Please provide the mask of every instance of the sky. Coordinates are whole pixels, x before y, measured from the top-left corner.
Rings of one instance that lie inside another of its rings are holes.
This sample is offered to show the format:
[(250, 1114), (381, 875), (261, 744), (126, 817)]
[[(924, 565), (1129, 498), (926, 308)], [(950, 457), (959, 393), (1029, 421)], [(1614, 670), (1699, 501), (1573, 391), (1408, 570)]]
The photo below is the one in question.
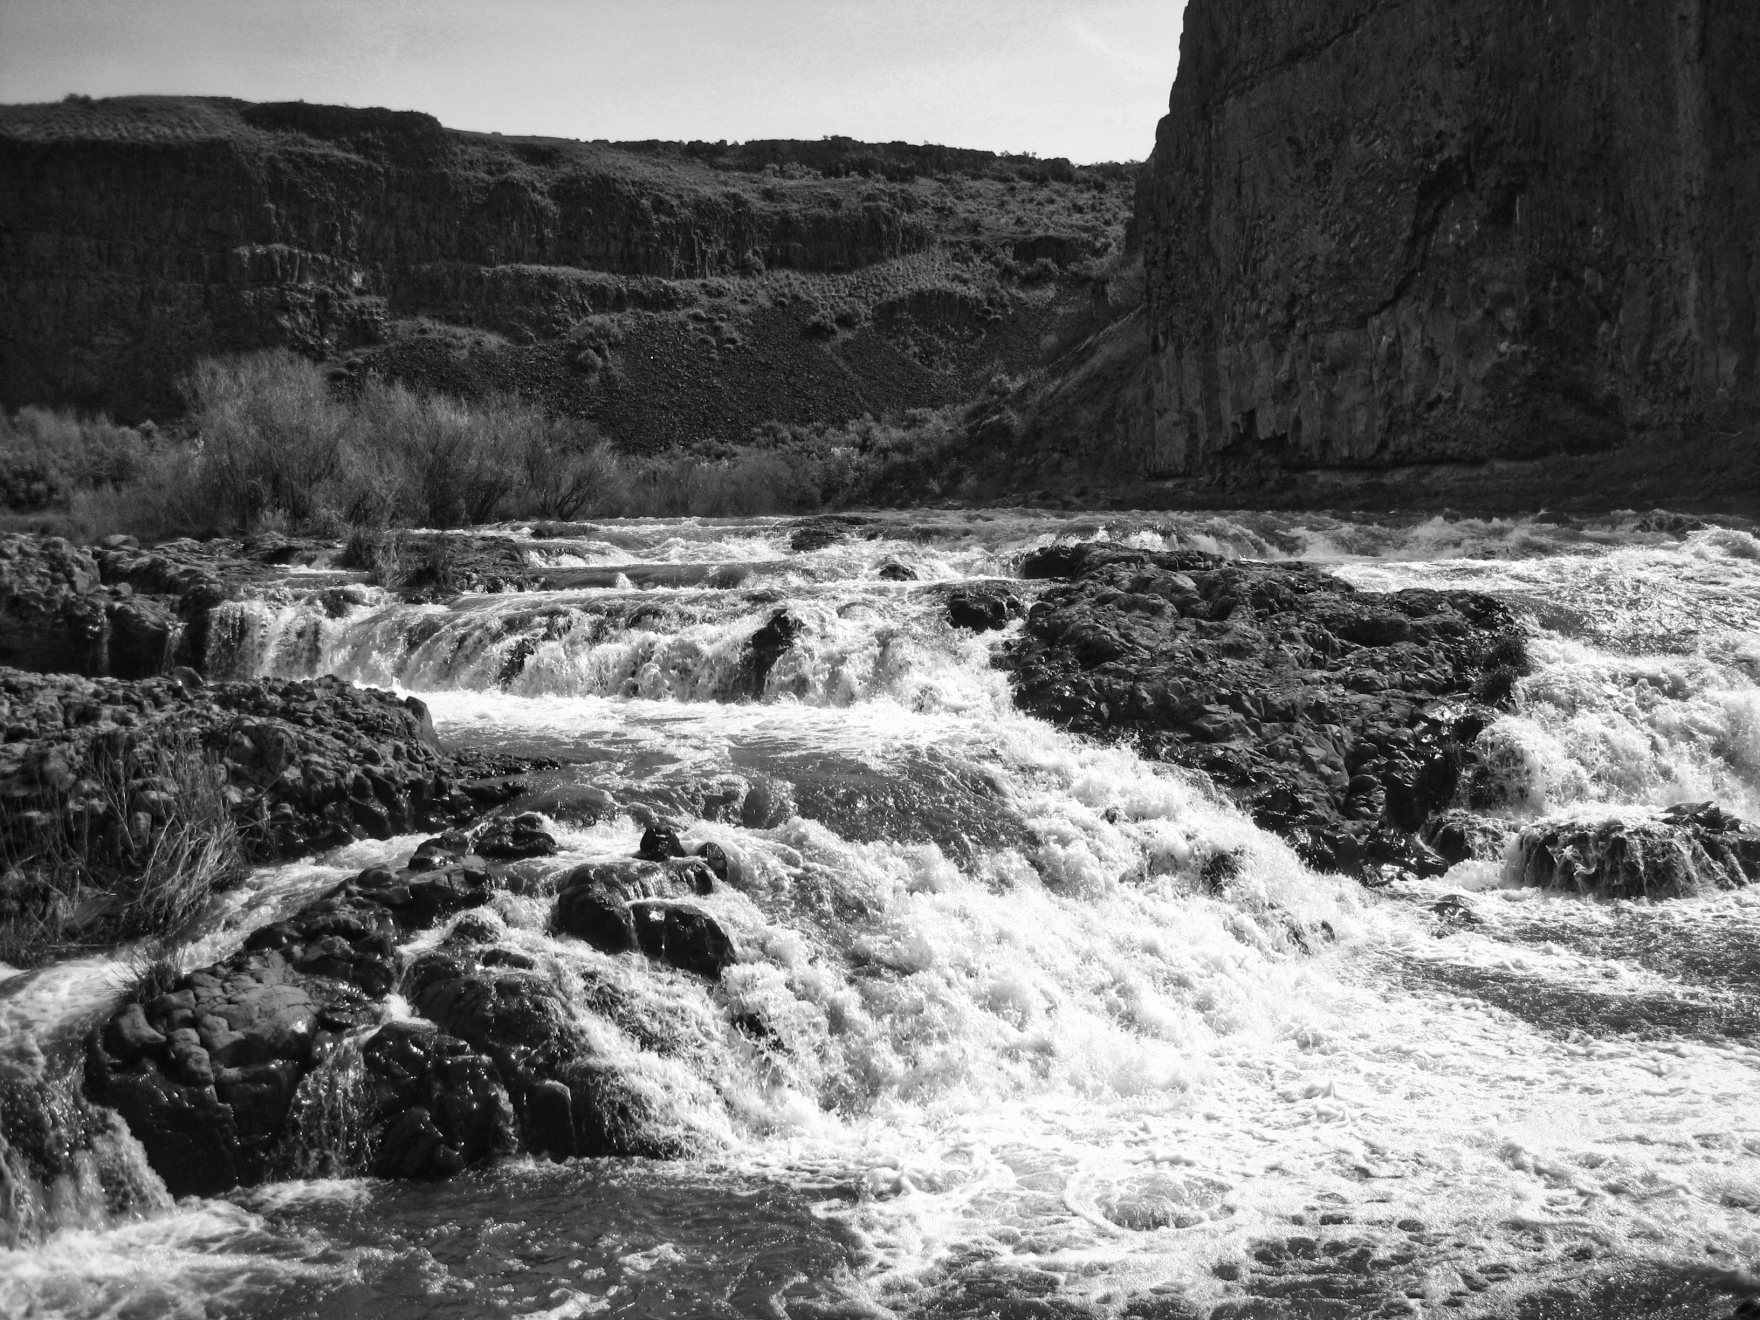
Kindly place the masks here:
[(67, 94), (191, 93), (424, 110), (454, 128), (592, 139), (722, 139), (842, 135), (1066, 156), (1078, 162), (1140, 159), (1147, 155), (1177, 67), (1181, 0), (0, 0), (0, 102), (56, 100)]

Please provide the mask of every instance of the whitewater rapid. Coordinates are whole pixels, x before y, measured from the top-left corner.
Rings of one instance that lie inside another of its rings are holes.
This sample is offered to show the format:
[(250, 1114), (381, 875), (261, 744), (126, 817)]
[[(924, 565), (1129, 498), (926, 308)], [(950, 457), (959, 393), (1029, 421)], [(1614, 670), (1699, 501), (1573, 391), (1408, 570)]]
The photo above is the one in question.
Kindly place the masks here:
[[(402, 605), (370, 587), (288, 584), (225, 609), (209, 664), (218, 675), (339, 676), (422, 696), (444, 741), (561, 761), (527, 777), (563, 848), (554, 867), (631, 853), (651, 813), (733, 857), (736, 881), (707, 900), (742, 948), (718, 986), (547, 933), (548, 901), (504, 892), (492, 906), (505, 937), (573, 994), (599, 1048), (672, 1096), (707, 1156), (673, 1165), (512, 1162), (440, 1185), (382, 1184), (333, 1168), (221, 1199), (152, 1200), (121, 1221), (68, 1211), (0, 1252), (0, 1309), (10, 1315), (962, 1315), (1033, 1302), (1018, 1314), (1196, 1316), (1245, 1297), (1282, 1305), (1291, 1279), (1371, 1313), (1494, 1314), (1538, 1288), (1583, 1289), (1615, 1267), (1740, 1295), (1760, 1259), (1760, 895), (1745, 891), (1658, 905), (1588, 903), (1509, 886), (1496, 862), (1378, 893), (1309, 870), (1202, 781), (1117, 748), (1089, 745), (1016, 711), (990, 653), (1007, 636), (951, 629), (940, 590), (973, 579), (1010, 579), (1023, 552), (1063, 537), (1321, 562), (1365, 590), (1437, 585), (1495, 592), (1524, 612), (1536, 669), (1488, 732), (1504, 815), (1613, 814), (1708, 798), (1760, 820), (1760, 544), (1748, 530), (1660, 520), (1357, 523), (1313, 516), (959, 514), (893, 514), (828, 547), (794, 552), (786, 520), (615, 523), (525, 545), (536, 563), (558, 567), (741, 566), (735, 586), (601, 587)], [(0, 982), (0, 1027), (11, 1057), (76, 1037), (115, 997), (113, 968), (92, 960)], [(186, 964), (206, 963), (334, 878), (414, 850), (413, 835), (258, 872)], [(742, 668), (746, 638), (784, 608), (803, 626), (754, 693)], [(738, 809), (760, 784), (776, 808), (761, 821)]]

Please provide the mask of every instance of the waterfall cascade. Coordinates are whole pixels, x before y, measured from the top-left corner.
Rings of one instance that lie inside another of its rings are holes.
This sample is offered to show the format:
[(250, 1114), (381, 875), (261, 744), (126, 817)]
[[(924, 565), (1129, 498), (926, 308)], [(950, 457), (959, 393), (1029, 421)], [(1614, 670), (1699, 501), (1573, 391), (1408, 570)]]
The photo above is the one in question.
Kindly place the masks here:
[[(570, 1033), (673, 1123), (685, 1159), (664, 1163), (508, 1157), (441, 1184), (376, 1181), (360, 1035), (336, 1048), (300, 1082), (279, 1177), (229, 1196), (168, 1202), (126, 1131), (66, 1089), (0, 1090), (0, 1189), (9, 1200), (0, 1303), (15, 1314), (285, 1315), (321, 1307), (389, 1315), (925, 1314), (1204, 1315), (1219, 1305), (1279, 1316), (1300, 1296), (1364, 1314), (1504, 1306), (1515, 1294), (1588, 1288), (1619, 1262), (1636, 1298), (1722, 1306), (1760, 1254), (1760, 1138), (1750, 1120), (1760, 1052), (1760, 892), (1720, 885), (1670, 902), (1596, 901), (1534, 884), (1537, 832), (1565, 842), (1703, 800), (1760, 820), (1760, 541), (1737, 529), (1438, 520), (1394, 528), (1294, 516), (1055, 518), (964, 513), (880, 521), (853, 538), (795, 553), (781, 521), (647, 522), (529, 543), (544, 564), (603, 574), (608, 584), (415, 606), (362, 587), (281, 588), (225, 607), (209, 636), (215, 674), (340, 677), (422, 696), (447, 743), (544, 759), (523, 800), (561, 845), (476, 908), (408, 937), (401, 966), (486, 948), (564, 1008)], [(1012, 576), (1022, 552), (1063, 537), (1322, 561), (1362, 589), (1472, 586), (1520, 610), (1536, 663), (1511, 712), (1488, 727), (1455, 807), (1501, 842), (1439, 877), (1378, 892), (1311, 870), (1197, 775), (1082, 741), (1018, 712), (990, 654), (1011, 631), (969, 632), (948, 622), (949, 590)], [(689, 850), (718, 849), (726, 880), (700, 899), (738, 951), (716, 979), (559, 933), (554, 890), (574, 867), (632, 857), (653, 822), (672, 822)], [(257, 872), (232, 904), (227, 930), (184, 958), (197, 967), (344, 875), (409, 857), (412, 835)], [(0, 982), (14, 1036), (104, 1000), (96, 968)], [(378, 1021), (421, 1020), (416, 982), (386, 997)]]

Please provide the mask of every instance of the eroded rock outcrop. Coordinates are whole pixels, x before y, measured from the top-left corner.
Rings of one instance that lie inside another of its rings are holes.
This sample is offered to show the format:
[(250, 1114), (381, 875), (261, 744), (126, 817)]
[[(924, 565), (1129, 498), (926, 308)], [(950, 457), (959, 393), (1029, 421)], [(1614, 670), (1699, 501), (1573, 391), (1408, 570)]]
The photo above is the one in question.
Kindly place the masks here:
[(1447, 865), (1417, 834), (1432, 814), (1452, 804), (1470, 746), (1495, 710), (1509, 705), (1514, 678), (1527, 665), (1522, 638), (1509, 607), (1480, 593), (1409, 590), (1388, 594), (1359, 592), (1342, 580), (1308, 565), (1230, 561), (1198, 551), (1150, 552), (1086, 542), (1034, 551), (1022, 564), (1023, 577), (1060, 579), (1030, 609), (1023, 634), (1001, 653), (1023, 709), (1091, 735), (1132, 740), (1146, 756), (1199, 768), (1246, 807), (1257, 823), (1290, 839), (1310, 864), (1376, 878), (1386, 866), (1432, 875)]
[(1662, 441), (1703, 428), (1751, 428), (1760, 412), (1760, 234), (1753, 222), (1760, 197), (1760, 9), (1729, 0), (1683, 5), (1660, 0), (1513, 5), (1494, 0), (1353, 0), (1316, 6), (1279, 0), (1193, 0), (1185, 12), (1178, 78), (1139, 192), (1137, 216), (1147, 271), (1149, 469), (1158, 476), (1227, 474), (1255, 484), (1285, 470), (1328, 466), (1377, 467), (1603, 449), (1648, 436)]
[[(592, 418), (632, 450), (742, 438), (766, 423), (809, 426), (959, 402), (997, 374), (1029, 370), (1051, 321), (1086, 302), (1089, 266), (1115, 244), (1129, 209), (1130, 169), (831, 139), (813, 143), (590, 143), (450, 131), (420, 112), (187, 97), (126, 97), (0, 108), (0, 405), (49, 404), (168, 421), (183, 408), (176, 384), (201, 357), (286, 345), (357, 381), (369, 373), (455, 394), (509, 391), (556, 412)], [(810, 288), (776, 273), (813, 271)]]
[[(122, 1005), (88, 1047), (87, 1093), (118, 1111), (173, 1194), (211, 1194), (260, 1181), (286, 1164), (288, 1130), (300, 1084), (352, 1036), (384, 1018), (383, 1000), (399, 979), (398, 941), (458, 910), (487, 901), (490, 875), (481, 862), (401, 875), (377, 867), (345, 882), (290, 917), (255, 931), (238, 955), (188, 974), (159, 994)], [(375, 1096), (360, 1118), (386, 1156), (374, 1166), (405, 1174), (448, 1174), (491, 1151), (506, 1096), (488, 1061), (455, 1040), (393, 1022), (365, 1040), (360, 1049)]]
[(225, 778), (228, 800), (264, 856), (288, 856), (358, 837), (379, 837), (466, 820), (517, 792), (503, 784), (476, 784), (458, 776), (439, 745), (423, 703), (330, 678), (198, 684), (169, 677), (134, 681), (0, 670), (0, 791), (11, 804), (8, 829), (42, 831), (84, 819), (87, 829), (130, 828), (130, 821), (109, 819), (112, 781), (127, 784), (149, 813), (155, 810), (154, 785), (135, 786), (135, 777), (154, 774), (162, 751), (183, 750), (207, 757)]
[(1760, 878), (1760, 833), (1710, 802), (1679, 804), (1652, 818), (1545, 820), (1522, 829), (1516, 837), (1508, 865), (1514, 883), (1610, 899), (1677, 898), (1743, 887)]
[[(557, 1159), (585, 1156), (677, 1157), (692, 1147), (694, 1128), (673, 1097), (596, 1040), (578, 1002), (596, 987), (570, 993), (570, 970), (520, 951), (488, 904), (503, 886), (546, 888), (550, 880), (508, 872), (476, 851), (498, 826), (493, 820), (473, 834), (450, 833), (426, 842), (400, 871), (374, 866), (251, 934), (233, 957), (131, 996), (88, 1041), (85, 1094), (120, 1114), (173, 1194), (212, 1194), (300, 1170), (443, 1178), (491, 1156), (522, 1149)], [(731, 941), (712, 916), (689, 903), (641, 896), (619, 908), (630, 937), (610, 952), (635, 952), (711, 978), (734, 956)], [(639, 861), (580, 867), (564, 884), (565, 897), (600, 877), (650, 867), (662, 880), (634, 886), (643, 895), (703, 892), (715, 879), (708, 860), (694, 857), (664, 864)], [(444, 938), (412, 957), (411, 938), (450, 922)], [(416, 1012), (414, 1020), (393, 1011), (394, 991)]]

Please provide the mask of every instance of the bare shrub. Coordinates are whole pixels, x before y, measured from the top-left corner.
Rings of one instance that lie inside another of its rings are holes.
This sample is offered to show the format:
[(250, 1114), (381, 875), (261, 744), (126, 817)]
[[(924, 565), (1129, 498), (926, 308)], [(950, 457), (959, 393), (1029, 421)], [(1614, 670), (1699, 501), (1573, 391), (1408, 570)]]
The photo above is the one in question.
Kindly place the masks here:
[(213, 496), (239, 526), (247, 526), (271, 511), (280, 511), (296, 523), (305, 523), (316, 511), (328, 484), (340, 473), (355, 420), (350, 409), (333, 395), (327, 377), (317, 366), (283, 349), (250, 355), (201, 361), (183, 385), (201, 441), (201, 473)]
[(524, 430), (519, 449), (521, 482), (516, 501), (522, 515), (569, 521), (586, 511), (601, 513), (617, 504), (625, 495), (626, 475), (617, 454), (589, 423), (578, 423), (563, 419), (540, 419)]
[(504, 397), (495, 397), (475, 408), (445, 396), (417, 394), (401, 384), (370, 382), (360, 395), (361, 444), (400, 474), (397, 510), (406, 520), (441, 529), (486, 522), (519, 482), (517, 458), (521, 430), (532, 424), (532, 412)]

